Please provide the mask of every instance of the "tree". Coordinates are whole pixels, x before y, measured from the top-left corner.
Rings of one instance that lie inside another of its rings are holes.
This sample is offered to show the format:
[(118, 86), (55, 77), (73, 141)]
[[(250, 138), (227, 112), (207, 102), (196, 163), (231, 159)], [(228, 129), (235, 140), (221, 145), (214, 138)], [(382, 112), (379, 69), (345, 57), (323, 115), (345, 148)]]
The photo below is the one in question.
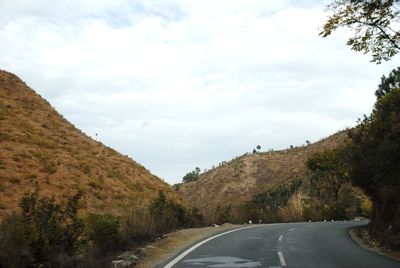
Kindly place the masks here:
[(325, 188), (329, 194), (328, 199), (333, 201), (332, 205), (336, 206), (338, 204), (339, 196), (339, 191), (343, 184), (349, 181), (348, 168), (343, 160), (341, 151), (337, 149), (332, 149), (317, 153), (309, 157), (306, 163), (307, 168), (311, 171), (311, 180), (310, 185), (319, 184), (319, 187)]
[(187, 173), (182, 179), (183, 183), (193, 181), (197, 180), (199, 176), (201, 171), (199, 167), (197, 167), (192, 171)]
[(339, 27), (347, 28), (353, 31), (354, 35), (347, 40), (347, 45), (351, 46), (352, 50), (363, 52), (365, 54), (372, 53), (372, 62), (379, 64), (384, 60), (389, 60), (400, 51), (400, 38), (399, 25), (400, 19), (399, 0), (336, 0), (328, 6), (328, 10), (334, 13), (324, 24), (323, 29), (320, 35), (324, 37), (328, 36)]
[(257, 145), (256, 148), (259, 152), (261, 150), (261, 146), (259, 145)]
[(372, 198), (373, 204), (373, 210), (370, 227), (370, 231), (371, 235), (392, 247), (396, 248), (400, 247), (400, 179), (400, 88), (395, 88), (378, 99), (374, 107), (372, 114), (360, 121), (358, 126), (349, 133), (350, 142), (348, 146), (348, 151), (347, 160), (351, 167), (350, 173), (354, 184), (360, 187)]
[(398, 88), (400, 88), (400, 66), (396, 69), (392, 70), (388, 77), (387, 76), (386, 78), (384, 74), (381, 79), (381, 83), (375, 93), (375, 94), (378, 99), (382, 97), (388, 93), (393, 89)]

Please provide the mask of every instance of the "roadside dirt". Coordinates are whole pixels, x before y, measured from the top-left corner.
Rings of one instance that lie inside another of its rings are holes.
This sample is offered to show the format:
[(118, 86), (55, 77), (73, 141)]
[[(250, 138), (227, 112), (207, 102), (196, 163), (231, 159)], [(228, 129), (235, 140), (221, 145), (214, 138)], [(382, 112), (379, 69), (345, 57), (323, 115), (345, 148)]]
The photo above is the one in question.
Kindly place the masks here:
[(355, 242), (360, 246), (366, 249), (374, 252), (400, 261), (400, 251), (394, 251), (388, 248), (387, 248), (380, 246), (378, 242), (370, 237), (366, 228), (367, 227), (356, 227), (349, 230), (350, 235), (354, 242)]
[(170, 258), (195, 242), (201, 240), (214, 234), (242, 227), (241, 225), (224, 224), (224, 225), (217, 227), (210, 227), (187, 229), (180, 230), (172, 233), (166, 234), (163, 239), (157, 241), (148, 245), (140, 250), (141, 252), (141, 257), (139, 263), (135, 267), (145, 268), (152, 267)]

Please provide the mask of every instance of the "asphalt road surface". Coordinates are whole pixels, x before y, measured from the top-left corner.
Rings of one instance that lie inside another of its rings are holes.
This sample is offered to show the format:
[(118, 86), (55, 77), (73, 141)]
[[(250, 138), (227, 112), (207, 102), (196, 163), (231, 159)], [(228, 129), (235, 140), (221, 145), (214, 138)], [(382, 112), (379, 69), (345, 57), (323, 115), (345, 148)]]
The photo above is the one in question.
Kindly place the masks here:
[(329, 268), (343, 267), (356, 268), (400, 268), (400, 262), (394, 260), (362, 248), (350, 239), (348, 232), (349, 227), (366, 224), (365, 222), (320, 222), (318, 223), (299, 223), (259, 225), (252, 227), (235, 230), (206, 239), (171, 259), (159, 267), (169, 268), (190, 267), (263, 267), (276, 268), (280, 267)]

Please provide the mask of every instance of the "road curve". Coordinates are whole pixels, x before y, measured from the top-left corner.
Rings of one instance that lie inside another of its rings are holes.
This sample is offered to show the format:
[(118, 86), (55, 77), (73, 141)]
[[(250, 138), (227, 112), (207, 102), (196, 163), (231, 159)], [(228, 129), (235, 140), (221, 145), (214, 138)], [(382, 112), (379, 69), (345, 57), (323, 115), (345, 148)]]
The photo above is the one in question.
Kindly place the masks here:
[(352, 227), (365, 224), (365, 222), (320, 222), (318, 223), (295, 223), (258, 225), (232, 231), (209, 238), (200, 243), (193, 246), (186, 251), (157, 267), (173, 268), (188, 267), (260, 267), (274, 268), (283, 267), (314, 268), (346, 268), (400, 268), (400, 262), (388, 258), (362, 248), (352, 241), (347, 230)]

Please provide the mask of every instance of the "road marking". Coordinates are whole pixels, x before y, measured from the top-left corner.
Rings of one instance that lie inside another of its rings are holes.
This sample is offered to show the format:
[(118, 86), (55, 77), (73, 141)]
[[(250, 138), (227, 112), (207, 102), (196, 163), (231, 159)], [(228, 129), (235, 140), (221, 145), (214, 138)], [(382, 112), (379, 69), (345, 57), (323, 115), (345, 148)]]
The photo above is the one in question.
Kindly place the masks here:
[(187, 255), (202, 245), (218, 237), (234, 232), (245, 229), (257, 227), (258, 226), (252, 226), (248, 227), (245, 227), (228, 231), (211, 237), (196, 244), (185, 251), (178, 256), (170, 262), (163, 267), (165, 268), (170, 268), (172, 267), (181, 260)]
[(279, 239), (277, 240), (281, 241), (283, 237), (283, 235), (280, 235)]
[(289, 232), (295, 230), (295, 228), (291, 228), (290, 230), (289, 228)]
[(281, 266), (286, 266), (286, 263), (283, 256), (282, 252), (279, 251), (278, 254), (281, 264)]

